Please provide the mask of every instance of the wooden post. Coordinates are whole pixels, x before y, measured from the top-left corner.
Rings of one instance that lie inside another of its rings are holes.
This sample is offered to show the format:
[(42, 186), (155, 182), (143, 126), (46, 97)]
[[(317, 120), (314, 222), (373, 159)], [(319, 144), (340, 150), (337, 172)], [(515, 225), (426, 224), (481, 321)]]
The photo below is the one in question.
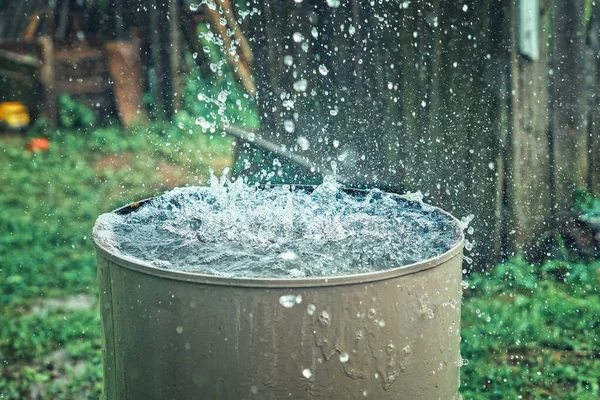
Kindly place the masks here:
[(142, 77), (140, 48), (141, 44), (138, 37), (133, 36), (131, 40), (127, 41), (115, 41), (107, 42), (104, 46), (104, 50), (107, 57), (109, 73), (113, 81), (113, 89), (120, 121), (126, 128), (140, 122), (147, 121), (148, 117), (142, 106), (143, 89), (142, 84)]
[(593, 89), (593, 93), (590, 99), (590, 111), (589, 109), (590, 122), (588, 127), (589, 137), (589, 142), (588, 146), (589, 152), (589, 177), (588, 182), (591, 192), (596, 196), (600, 196), (600, 99), (600, 3), (597, 2), (592, 5), (592, 15), (588, 34), (591, 56), (591, 70), (594, 84)]
[(172, 96), (172, 112), (175, 113), (182, 107), (181, 101), (182, 97), (183, 83), (180, 77), (181, 61), (182, 57), (181, 44), (181, 37), (179, 25), (180, 21), (179, 13), (180, 15), (179, 5), (177, 0), (169, 0), (169, 18), (170, 46), (170, 74)]
[(560, 217), (561, 213), (571, 209), (575, 189), (586, 186), (587, 180), (588, 156), (587, 133), (584, 125), (585, 119), (585, 92), (583, 82), (584, 21), (584, 2), (579, 0), (555, 0), (551, 2), (552, 12), (552, 122), (551, 137), (552, 145), (553, 195), (552, 204), (556, 205), (553, 210), (556, 217)]
[[(548, 228), (547, 224), (550, 208), (550, 188), (548, 130), (548, 60), (545, 24), (537, 24), (538, 32), (531, 32), (540, 43), (531, 46), (538, 49), (537, 60), (529, 54), (520, 54), (517, 39), (517, 22), (524, 19), (516, 14), (524, 11), (513, 4), (511, 8), (510, 63), (511, 86), (508, 94), (511, 99), (511, 133), (505, 158), (507, 175), (506, 188), (506, 198), (510, 218), (506, 221), (512, 228), (506, 232), (508, 251), (515, 253), (522, 250), (523, 246)], [(540, 19), (544, 19), (547, 12), (546, 7), (532, 11), (540, 14)], [(526, 28), (520, 26), (521, 33)]]
[(51, 37), (45, 36), (38, 39), (39, 48), (41, 63), (39, 78), (42, 85), (42, 89), (44, 98), (43, 114), (52, 127), (56, 126), (58, 116), (57, 95), (55, 89), (54, 62), (54, 56), (53, 41)]
[(168, 17), (170, 0), (151, 0), (149, 9), (151, 26), (150, 39), (152, 57), (154, 70), (153, 79), (151, 83), (153, 94), (154, 93), (156, 117), (162, 120), (167, 120), (171, 117), (173, 108), (171, 64), (171, 60), (170, 56), (171, 50), (170, 46), (171, 42), (170, 27)]

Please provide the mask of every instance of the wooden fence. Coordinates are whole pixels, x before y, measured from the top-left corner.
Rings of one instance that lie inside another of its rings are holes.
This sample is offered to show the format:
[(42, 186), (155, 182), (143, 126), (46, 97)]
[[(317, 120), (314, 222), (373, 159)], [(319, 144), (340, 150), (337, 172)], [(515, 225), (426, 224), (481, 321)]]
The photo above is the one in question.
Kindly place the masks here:
[[(473, 2), (424, 1), (376, 2), (353, 0), (344, 2), (307, 0), (297, 3), (264, 0), (249, 24), (262, 125), (260, 139), (280, 144), (326, 169), (331, 169), (332, 161), (348, 183), (400, 184), (426, 193), (429, 200), (459, 216), (475, 214), (475, 257), (481, 262), (493, 262), (503, 255), (509, 255), (558, 224), (571, 207), (574, 191), (581, 187), (600, 195), (600, 57), (600, 4), (586, 6), (586, 1), (488, 0)], [(311, 143), (308, 150), (299, 149), (298, 137)]]

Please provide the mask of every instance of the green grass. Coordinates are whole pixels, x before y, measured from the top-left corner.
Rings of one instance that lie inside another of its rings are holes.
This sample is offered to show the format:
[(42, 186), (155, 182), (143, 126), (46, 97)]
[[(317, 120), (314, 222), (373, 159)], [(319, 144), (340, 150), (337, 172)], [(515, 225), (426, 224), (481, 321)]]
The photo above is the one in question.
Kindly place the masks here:
[[(140, 127), (128, 132), (110, 127), (98, 129), (31, 132), (31, 136), (45, 133), (52, 145), (47, 152), (31, 153), (24, 150), (27, 138), (0, 138), (0, 271), (0, 361), (0, 399), (16, 399), (28, 397), (37, 386), (43, 388), (46, 398), (97, 398), (101, 390), (101, 353), (99, 316), (96, 308), (75, 311), (51, 309), (36, 314), (31, 311), (46, 298), (62, 298), (81, 293), (97, 296), (95, 256), (90, 236), (93, 223), (98, 215), (129, 202), (156, 195), (174, 186), (204, 183), (216, 160), (222, 169), (231, 159), (231, 139), (203, 134), (197, 126), (190, 135), (188, 127), (155, 124), (149, 127)], [(62, 348), (68, 352), (68, 361), (44, 363), (43, 358)], [(85, 362), (85, 369), (74, 368), (81, 361)]]
[[(175, 123), (136, 128), (129, 132), (109, 127), (93, 129), (80, 126), (94, 122), (79, 119), (67, 130), (36, 130), (29, 135), (47, 135), (51, 141), (50, 151), (33, 154), (23, 150), (27, 138), (0, 138), (0, 282), (0, 399), (20, 399), (42, 392), (45, 399), (99, 398), (102, 388), (100, 319), (97, 306), (74, 310), (67, 307), (43, 307), (44, 298), (63, 298), (84, 292), (95, 300), (97, 291), (94, 249), (89, 235), (97, 215), (129, 202), (158, 194), (171, 187), (196, 183), (205, 178), (214, 161), (231, 158), (231, 139), (203, 132), (183, 114)], [(462, 319), (462, 355), (470, 361), (462, 370), (462, 392), (465, 399), (597, 399), (600, 395), (600, 348), (598, 341), (600, 318), (600, 261), (585, 263), (550, 262), (534, 267), (518, 257), (485, 272), (471, 275), (468, 279), (471, 287), (465, 291)], [(593, 217), (597, 214), (597, 200), (586, 197), (580, 208)]]
[(531, 266), (520, 258), (516, 258), (484, 274), (474, 274), (470, 280), (472, 288), (467, 290), (463, 303), (462, 320), (462, 357), (469, 359), (469, 364), (462, 369), (462, 392), (465, 399), (597, 399), (600, 395), (600, 261), (584, 264), (550, 261), (541, 266)]

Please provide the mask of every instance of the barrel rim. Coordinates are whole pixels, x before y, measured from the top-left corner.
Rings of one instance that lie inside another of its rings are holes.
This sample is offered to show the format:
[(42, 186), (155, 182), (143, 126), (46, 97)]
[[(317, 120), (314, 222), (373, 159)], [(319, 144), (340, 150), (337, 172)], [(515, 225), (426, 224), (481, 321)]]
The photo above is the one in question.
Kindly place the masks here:
[[(172, 270), (156, 267), (145, 261), (124, 255), (120, 255), (98, 243), (94, 234), (92, 236), (98, 255), (110, 261), (116, 265), (145, 274), (167, 279), (189, 282), (223, 286), (268, 288), (272, 287), (282, 288), (321, 287), (368, 283), (387, 280), (431, 269), (447, 262), (461, 254), (465, 240), (464, 232), (461, 232), (461, 238), (456, 245), (447, 251), (431, 259), (386, 270), (355, 274), (324, 277), (296, 278), (258, 278), (228, 277), (177, 270)], [(141, 201), (128, 204), (113, 211), (126, 213), (151, 200), (150, 198)], [(456, 223), (461, 223), (454, 216), (438, 207), (429, 205), (444, 214)], [(350, 188), (346, 190), (356, 192), (362, 192), (366, 190)], [(294, 185), (298, 187), (304, 185)]]

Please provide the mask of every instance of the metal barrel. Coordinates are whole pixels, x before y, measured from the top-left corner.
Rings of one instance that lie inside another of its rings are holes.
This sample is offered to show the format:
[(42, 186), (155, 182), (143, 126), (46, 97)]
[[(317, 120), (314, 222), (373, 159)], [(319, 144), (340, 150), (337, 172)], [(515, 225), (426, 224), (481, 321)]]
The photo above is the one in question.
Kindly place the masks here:
[(379, 272), (326, 278), (286, 279), (258, 279), (230, 278), (160, 269), (143, 262), (115, 254), (96, 242), (103, 335), (104, 399), (166, 400), (201, 399), (213, 400), (270, 399), (371, 399), (444, 400), (459, 399), (460, 335), (461, 272), (463, 241), (442, 255), (424, 262)]

